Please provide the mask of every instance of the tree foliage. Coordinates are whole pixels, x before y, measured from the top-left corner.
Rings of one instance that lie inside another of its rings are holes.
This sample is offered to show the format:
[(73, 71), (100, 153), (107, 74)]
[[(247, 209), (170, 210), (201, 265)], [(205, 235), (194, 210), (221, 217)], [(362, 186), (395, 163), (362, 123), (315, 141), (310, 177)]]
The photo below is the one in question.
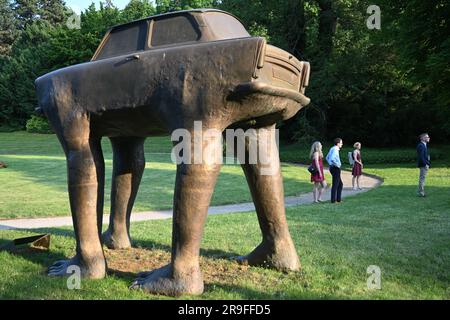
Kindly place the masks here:
[(62, 0), (0, 0), (0, 127), (4, 125), (23, 127), (32, 114), (35, 106), (34, 80), (39, 76), (55, 69), (89, 60), (107, 29), (114, 25), (169, 11), (206, 7), (216, 7), (232, 13), (240, 19), (251, 34), (266, 37), (269, 43), (276, 45), (311, 63), (312, 69), (310, 84), (306, 91), (312, 102), (292, 119), (280, 125), (284, 139), (290, 141), (301, 140), (307, 142), (318, 139), (330, 139), (339, 135), (346, 141), (360, 140), (367, 145), (402, 145), (412, 143), (421, 131), (429, 131), (437, 140), (446, 141), (450, 136), (450, 39), (449, 35), (450, 4), (445, 0), (399, 0), (395, 1), (381, 0), (377, 2), (381, 9), (381, 30), (370, 30), (366, 27), (368, 0), (362, 0), (174, 0), (131, 0), (123, 10), (102, 3), (98, 9), (93, 4), (81, 13), (81, 29), (69, 29), (65, 23), (71, 14)]
[(17, 36), (17, 22), (14, 16), (14, 12), (11, 3), (7, 0), (0, 0), (0, 56), (8, 55), (10, 51), (11, 47)]

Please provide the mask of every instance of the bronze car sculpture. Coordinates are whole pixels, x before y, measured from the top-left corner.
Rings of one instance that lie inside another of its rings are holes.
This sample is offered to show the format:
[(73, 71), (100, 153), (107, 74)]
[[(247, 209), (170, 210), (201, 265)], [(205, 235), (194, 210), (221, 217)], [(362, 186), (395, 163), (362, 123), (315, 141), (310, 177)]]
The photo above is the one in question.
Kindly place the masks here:
[[(264, 38), (250, 36), (238, 19), (226, 12), (212, 8), (174, 12), (150, 17), (114, 27), (107, 32), (90, 62), (63, 68), (47, 74), (36, 80), (39, 109), (45, 114), (56, 133), (67, 157), (68, 189), (76, 239), (76, 254), (72, 259), (55, 262), (47, 273), (52, 276), (64, 276), (69, 265), (78, 265), (84, 278), (104, 278), (107, 269), (102, 243), (113, 249), (130, 247), (130, 215), (145, 165), (143, 145), (145, 138), (161, 131), (170, 132), (181, 128), (193, 133), (194, 122), (201, 121), (202, 129), (215, 129), (222, 132), (228, 128), (254, 128), (259, 135), (275, 135), (273, 128), (278, 121), (290, 118), (310, 101), (304, 94), (309, 79), (309, 64), (298, 60), (289, 53), (267, 44)], [(221, 164), (201, 163), (182, 163), (177, 165), (173, 210), (172, 256), (169, 264), (157, 270), (140, 274), (132, 286), (153, 293), (170, 295), (201, 294), (204, 288), (199, 262), (200, 243), (211, 197)], [(238, 257), (239, 262), (251, 265), (263, 265), (286, 271), (299, 269), (300, 263), (286, 222), (282, 179), (278, 152), (270, 154), (270, 162), (276, 169), (275, 174), (261, 175), (261, 163), (241, 163), (255, 206), (262, 234), (262, 242), (247, 256)], [(113, 167), (110, 226), (105, 233), (101, 235), (104, 197), (104, 162), (100, 143), (102, 136), (111, 139), (113, 151)]]

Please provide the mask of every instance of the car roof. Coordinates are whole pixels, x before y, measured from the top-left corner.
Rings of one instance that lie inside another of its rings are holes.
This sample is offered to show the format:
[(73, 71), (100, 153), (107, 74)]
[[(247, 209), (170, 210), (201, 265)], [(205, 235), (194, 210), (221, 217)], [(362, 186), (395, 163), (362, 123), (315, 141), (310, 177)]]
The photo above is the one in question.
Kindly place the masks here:
[(154, 15), (139, 19), (128, 22), (110, 27), (108, 31), (109, 31), (117, 27), (120, 27), (151, 19), (169, 16), (173, 16), (181, 14), (196, 12), (204, 13), (205, 12), (216, 12), (225, 14), (233, 17), (237, 20), (242, 24), (243, 24), (241, 20), (234, 15), (228, 12), (219, 9), (209, 8), (200, 8), (196, 9), (182, 10), (168, 12), (160, 14)]
[[(242, 22), (234, 15), (222, 10), (211, 8), (201, 8), (197, 9), (183, 10), (173, 11), (161, 14), (153, 15), (143, 18), (134, 20), (129, 22), (116, 25), (109, 28), (106, 32), (96, 51), (91, 59), (91, 61), (97, 60), (99, 54), (103, 48), (105, 41), (111, 33), (122, 28), (140, 24), (143, 22), (158, 20), (160, 19), (165, 20), (166, 16), (169, 19), (173, 17), (180, 16), (193, 13), (206, 13), (210, 12), (217, 13), (231, 17), (241, 24), (244, 29), (245, 28)], [(191, 15), (195, 20), (195, 16)]]

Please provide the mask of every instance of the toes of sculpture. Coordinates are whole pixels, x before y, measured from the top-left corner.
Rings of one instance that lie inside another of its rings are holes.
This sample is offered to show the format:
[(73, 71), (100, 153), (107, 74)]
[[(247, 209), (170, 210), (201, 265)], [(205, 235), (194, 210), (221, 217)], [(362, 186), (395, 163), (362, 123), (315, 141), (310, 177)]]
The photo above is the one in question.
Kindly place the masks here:
[(129, 234), (118, 234), (114, 233), (109, 230), (106, 230), (102, 235), (102, 242), (110, 249), (126, 249), (131, 248), (131, 241), (128, 235)]
[(141, 289), (146, 292), (154, 294), (159, 294), (171, 296), (178, 296), (186, 294), (195, 295), (199, 295), (203, 293), (204, 288), (202, 275), (199, 268), (190, 269), (188, 268), (180, 272), (173, 272), (172, 265), (170, 264), (152, 271), (139, 273), (137, 277), (130, 287), (130, 289)]
[(296, 271), (300, 269), (300, 263), (296, 252), (293, 246), (272, 246), (262, 243), (257, 247), (252, 252), (247, 255), (243, 256), (239, 256), (234, 258), (239, 264), (245, 265), (265, 267), (269, 268), (273, 268), (280, 271), (287, 272), (292, 271)]
[(61, 260), (56, 262), (48, 268), (48, 276), (64, 276), (69, 275), (70, 270), (68, 270), (70, 266), (74, 265), (74, 263), (70, 260)]
[(61, 276), (69, 276), (76, 272), (80, 272), (80, 275), (85, 278), (96, 279), (100, 279), (105, 277), (106, 273), (106, 267), (105, 263), (104, 258), (100, 259), (92, 259), (91, 263), (87, 264), (80, 261), (82, 260), (77, 256), (76, 256), (71, 259), (57, 261), (49, 267), (47, 272), (48, 276), (56, 277)]

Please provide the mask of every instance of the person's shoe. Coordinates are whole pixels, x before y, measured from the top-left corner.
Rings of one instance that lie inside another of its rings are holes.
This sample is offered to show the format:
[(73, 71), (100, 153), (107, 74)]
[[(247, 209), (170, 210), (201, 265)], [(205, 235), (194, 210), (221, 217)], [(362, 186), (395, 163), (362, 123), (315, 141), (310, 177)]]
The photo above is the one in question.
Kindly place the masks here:
[(355, 191), (358, 189), (354, 187), (353, 186), (352, 190)]

